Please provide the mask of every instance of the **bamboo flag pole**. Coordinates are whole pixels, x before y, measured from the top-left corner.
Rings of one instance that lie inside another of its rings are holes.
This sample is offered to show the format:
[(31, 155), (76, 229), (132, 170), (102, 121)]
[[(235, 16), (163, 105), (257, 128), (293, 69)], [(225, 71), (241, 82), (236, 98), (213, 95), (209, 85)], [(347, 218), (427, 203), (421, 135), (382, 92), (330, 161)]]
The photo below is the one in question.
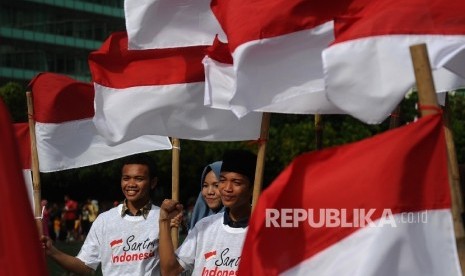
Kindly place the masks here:
[[(172, 199), (179, 202), (179, 174), (180, 154), (180, 140), (177, 138), (172, 138)], [(178, 227), (173, 227), (171, 230), (171, 234), (173, 246), (175, 248), (177, 248), (179, 243), (179, 236)]]
[(30, 136), (31, 152), (31, 167), (32, 173), (33, 191), (34, 213), (35, 218), (39, 236), (43, 235), (42, 217), (41, 200), (41, 188), (39, 168), (39, 163), (37, 150), (35, 130), (35, 123), (33, 115), (34, 113), (32, 97), (31, 92), (26, 92), (28, 113), (28, 119)]
[(323, 129), (322, 116), (319, 114), (315, 114), (315, 134), (316, 150), (318, 150), (322, 149), (322, 143)]
[[(411, 46), (410, 49), (418, 91), (419, 103), (424, 106), (435, 106), (439, 108), (430, 65), (428, 57), (427, 49), (425, 44), (422, 44)], [(447, 141), (446, 137), (446, 142), (448, 158), (448, 169), (452, 203), (452, 212), (455, 234), (457, 239), (465, 237), (464, 226), (461, 217), (461, 196), (456, 192), (460, 189), (459, 187), (460, 183), (456, 182), (452, 176), (453, 167), (458, 165), (456, 159), (455, 162), (451, 156), (455, 155), (455, 151), (452, 140)], [(434, 109), (420, 109), (422, 117), (423, 116), (437, 113), (438, 111)]]
[(268, 136), (270, 121), (271, 114), (266, 112), (262, 116), (260, 135), (259, 142), (259, 147), (257, 157), (257, 162), (255, 175), (253, 191), (252, 206), (252, 212), (255, 207), (261, 192), (263, 181), (264, 167), (265, 159), (266, 147)]
[[(450, 174), (452, 194), (456, 198), (454, 199), (457, 204), (458, 213), (459, 217), (463, 218), (464, 210), (464, 205), (461, 188), (460, 181), (460, 176), (455, 146), (454, 142), (453, 133), (450, 124), (450, 110), (448, 94), (446, 94), (446, 98), (445, 103), (443, 120), (445, 128), (445, 139), (449, 149), (448, 160), (451, 165), (452, 163)], [(464, 231), (460, 237), (465, 237), (465, 231)], [(465, 225), (463, 224), (462, 231)]]

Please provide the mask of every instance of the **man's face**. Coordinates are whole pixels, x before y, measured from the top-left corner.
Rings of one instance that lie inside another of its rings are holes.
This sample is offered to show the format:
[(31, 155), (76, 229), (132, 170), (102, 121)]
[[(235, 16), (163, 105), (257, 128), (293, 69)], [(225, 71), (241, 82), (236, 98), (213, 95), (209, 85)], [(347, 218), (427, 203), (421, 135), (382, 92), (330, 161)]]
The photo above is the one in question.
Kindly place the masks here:
[(130, 205), (140, 208), (147, 203), (150, 198), (150, 193), (151, 189), (155, 188), (156, 184), (155, 180), (151, 181), (149, 177), (149, 169), (146, 165), (136, 164), (127, 164), (123, 166), (122, 170), (121, 187), (124, 195)]
[(231, 209), (236, 209), (244, 207), (247, 208), (250, 206), (250, 200), (252, 193), (251, 184), (247, 177), (241, 174), (233, 172), (221, 172), (219, 187), (219, 189), (223, 205)]

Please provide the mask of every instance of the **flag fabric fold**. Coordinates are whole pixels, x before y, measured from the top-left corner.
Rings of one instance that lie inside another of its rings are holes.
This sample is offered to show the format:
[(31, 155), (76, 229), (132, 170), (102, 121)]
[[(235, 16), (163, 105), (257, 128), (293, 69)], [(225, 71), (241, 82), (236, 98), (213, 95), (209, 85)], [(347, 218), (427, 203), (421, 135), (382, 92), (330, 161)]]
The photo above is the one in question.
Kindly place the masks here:
[(158, 49), (137, 50), (127, 50), (128, 39), (125, 32), (113, 33), (105, 42), (99, 50), (91, 53), (89, 57), (89, 63), (95, 87), (95, 113), (94, 122), (99, 132), (111, 143), (125, 141), (141, 135), (153, 134), (170, 136), (185, 139), (209, 141), (229, 141), (254, 140), (259, 137), (261, 118), (261, 113), (251, 113), (239, 120), (231, 111), (214, 109), (204, 106), (203, 99), (205, 81), (204, 69), (201, 62), (205, 54), (206, 46), (198, 46)]
[[(459, 71), (453, 64), (464, 63), (465, 54), (465, 21), (462, 16), (465, 11), (465, 2), (452, 0), (410, 0), (401, 2), (388, 0), (367, 1), (363, 0), (350, 0), (342, 12), (335, 17), (335, 40), (332, 45), (323, 51), (323, 63), (325, 70), (326, 93), (330, 101), (349, 114), (367, 123), (379, 123), (386, 118), (415, 83), (415, 79), (409, 49), (412, 45), (425, 43), (428, 49), (430, 62), (435, 76), (436, 90), (440, 92), (453, 90), (465, 86), (464, 73)], [(442, 68), (444, 72), (435, 72)]]
[[(233, 65), (230, 69), (235, 84), (233, 88), (232, 96), (229, 101), (230, 106), (237, 116), (241, 117), (251, 111), (258, 110), (265, 110), (271, 112), (307, 114), (317, 113), (326, 114), (340, 114), (341, 110), (335, 106), (326, 99), (323, 67), (321, 53), (334, 39), (331, 9), (324, 10), (331, 4), (322, 5), (319, 1), (284, 1), (280, 0), (270, 1), (256, 1), (252, 4), (248, 1), (237, 0), (233, 1), (214, 0), (211, 5), (214, 13), (226, 34), (233, 60)], [(207, 93), (222, 93), (213, 87)], [(207, 70), (213, 71), (215, 63), (211, 62)], [(207, 75), (211, 83), (216, 75)]]
[[(293, 0), (251, 1), (237, 0), (212, 0), (212, 9), (226, 35), (233, 61), (233, 70), (223, 78), (235, 82), (228, 104), (239, 118), (251, 111), (285, 106), (288, 99), (298, 99), (291, 104), (301, 103), (304, 98), (318, 106), (318, 100), (330, 102), (317, 110), (310, 104), (307, 110), (297, 104), (294, 112), (291, 107), (276, 112), (294, 113), (342, 113), (349, 114), (367, 123), (380, 123), (389, 115), (415, 83), (409, 50), (410, 45), (426, 42), (429, 50), (437, 92), (449, 91), (465, 86), (464, 67), (465, 48), (464, 43), (465, 25), (462, 15), (465, 10), (465, 3), (452, 0), (441, 1), (411, 0), (401, 2), (389, 0), (352, 0), (332, 2)], [(214, 65), (220, 66), (215, 75), (210, 76), (215, 78), (226, 69), (207, 59), (207, 70), (213, 72)], [(207, 94), (213, 94), (217, 91), (211, 87)], [(218, 99), (224, 98), (221, 94)]]
[(194, 1), (174, 0), (125, 0), (124, 4), (126, 28), (128, 35), (128, 49), (135, 50), (152, 49), (182, 47), (206, 45), (211, 45), (216, 34), (224, 38), (225, 36), (218, 22), (214, 16), (210, 8), (210, 0), (198, 0)]
[(21, 168), (24, 169), (31, 169), (31, 163), (32, 159), (31, 154), (31, 149), (30, 138), (29, 127), (28, 123), (15, 123), (13, 125), (15, 133), (16, 140), (18, 144), (19, 153), (21, 164)]
[(461, 275), (458, 259), (450, 207), (451, 203), (448, 181), (446, 148), (441, 114), (422, 118), (416, 122), (358, 142), (301, 155), (288, 166), (261, 195), (252, 215), (239, 266), (239, 275), (385, 275)]
[(34, 217), (28, 199), (26, 188), (21, 170), (21, 163), (14, 132), (10, 117), (3, 102), (0, 99), (0, 145), (1, 149), (0, 160), (0, 204), (2, 211), (2, 221), (0, 224), (0, 263), (2, 275), (18, 275), (22, 276), (33, 275), (43, 276), (48, 275), (43, 251), (39, 239), (36, 225), (34, 221)]
[(15, 123), (13, 125), (19, 153), (19, 157), (21, 164), (22, 171), (24, 179), (26, 186), (27, 193), (31, 204), (32, 210), (34, 210), (33, 191), (32, 172), (32, 161), (31, 148), (29, 127), (28, 123)]
[[(217, 37), (212, 45), (207, 50), (207, 54), (203, 60), (205, 72), (205, 105), (214, 108), (232, 110), (239, 117), (243, 116), (249, 112), (249, 108), (240, 104), (234, 104), (233, 99), (237, 90), (237, 79), (233, 64), (233, 58), (226, 43), (221, 42)], [(256, 95), (249, 92), (250, 98), (246, 99), (247, 102), (261, 102), (261, 104), (250, 108), (256, 108), (252, 111), (261, 112), (266, 112), (296, 114), (339, 114), (343, 112), (327, 100), (326, 96), (323, 90), (319, 91), (304, 91), (300, 89), (293, 90), (285, 89), (280, 92), (281, 87), (272, 81), (276, 80), (281, 83), (282, 81), (270, 75), (270, 79), (263, 83), (256, 83), (252, 85), (262, 86), (259, 90), (263, 89), (263, 86), (270, 86), (266, 88), (270, 93), (266, 93), (267, 99), (263, 98), (259, 99), (260, 95)], [(253, 88), (251, 86), (249, 91), (257, 91), (257, 87)], [(262, 73), (269, 74), (261, 69), (258, 74)], [(274, 67), (269, 70), (277, 70)], [(274, 91), (278, 93), (273, 94)]]
[[(30, 83), (33, 98), (36, 140), (39, 162), (39, 171), (44, 172), (50, 172), (92, 165), (112, 160), (135, 153), (171, 149), (171, 144), (167, 136), (146, 135), (129, 140), (125, 142), (111, 145), (98, 132), (92, 120), (94, 116), (94, 89), (91, 83), (79, 82), (67, 76), (51, 73), (43, 73), (36, 76)], [(124, 112), (123, 109), (117, 112)]]

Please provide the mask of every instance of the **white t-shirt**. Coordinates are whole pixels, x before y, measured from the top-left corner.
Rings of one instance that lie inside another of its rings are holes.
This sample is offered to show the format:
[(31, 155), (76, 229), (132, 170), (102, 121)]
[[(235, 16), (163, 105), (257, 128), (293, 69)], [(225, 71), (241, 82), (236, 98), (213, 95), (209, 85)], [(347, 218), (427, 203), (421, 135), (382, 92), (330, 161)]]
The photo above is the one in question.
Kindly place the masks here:
[(224, 211), (220, 213), (206, 217), (197, 222), (194, 228), (188, 234), (182, 245), (176, 251), (178, 261), (184, 269), (193, 271), (192, 275), (236, 275), (239, 263), (243, 245), (245, 239), (247, 228), (233, 228), (223, 224)]
[(82, 260), (85, 264), (95, 270), (101, 262), (103, 275), (160, 275), (158, 247), (159, 245), (159, 219), (160, 207), (153, 205), (146, 219), (141, 216), (132, 216), (126, 215), (121, 218), (122, 204), (101, 214), (95, 220), (77, 257)]

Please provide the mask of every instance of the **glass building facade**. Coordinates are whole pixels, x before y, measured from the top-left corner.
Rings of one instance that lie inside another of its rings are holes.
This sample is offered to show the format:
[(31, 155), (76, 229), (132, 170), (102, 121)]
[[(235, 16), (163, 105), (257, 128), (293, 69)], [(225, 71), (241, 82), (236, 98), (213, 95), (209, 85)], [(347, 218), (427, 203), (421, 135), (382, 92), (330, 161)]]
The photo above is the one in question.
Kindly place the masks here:
[(67, 75), (82, 81), (90, 81), (90, 74), (87, 60), (89, 53), (99, 48), (103, 42), (112, 32), (125, 30), (123, 0), (17, 0), (13, 1), (1, 0), (0, 5), (0, 86), (9, 81), (15, 81), (26, 84), (39, 72), (53, 72)]

